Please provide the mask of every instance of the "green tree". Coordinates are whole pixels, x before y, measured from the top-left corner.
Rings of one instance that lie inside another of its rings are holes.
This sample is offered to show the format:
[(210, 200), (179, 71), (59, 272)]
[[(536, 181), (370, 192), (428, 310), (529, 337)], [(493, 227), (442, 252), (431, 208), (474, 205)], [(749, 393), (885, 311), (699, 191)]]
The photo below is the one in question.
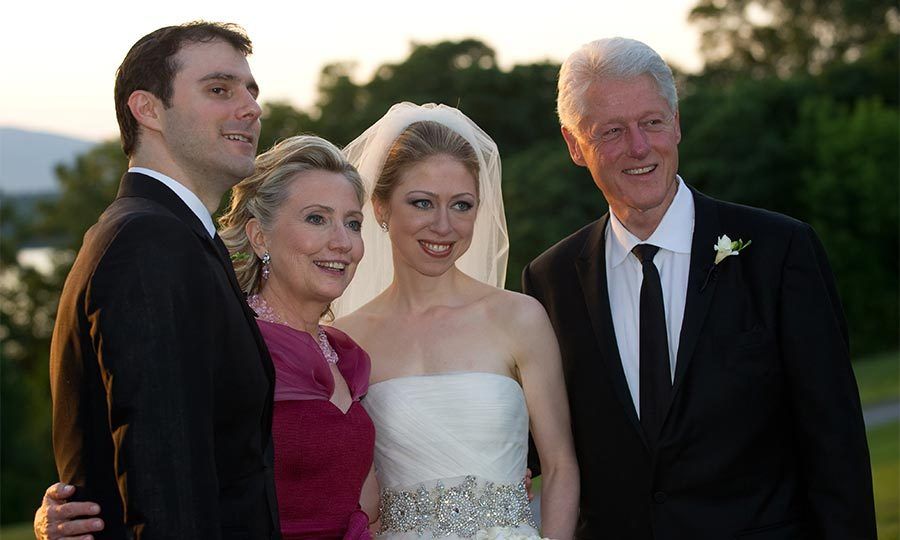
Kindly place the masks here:
[(306, 113), (297, 110), (287, 103), (281, 102), (269, 102), (262, 105), (263, 112), (260, 136), (258, 144), (258, 151), (262, 152), (272, 147), (275, 143), (288, 137), (302, 133), (312, 133), (319, 134), (316, 123)]
[(799, 217), (804, 209), (797, 174), (803, 166), (803, 149), (797, 149), (790, 136), (799, 123), (798, 103), (812, 89), (811, 83), (805, 79), (783, 81), (774, 78), (765, 80), (741, 80), (726, 86), (703, 85), (682, 100), (680, 107), (682, 134), (680, 149), (680, 172), (688, 183), (709, 194), (727, 200), (765, 208)]
[(77, 158), (73, 165), (60, 165), (55, 168), (55, 173), (59, 183), (59, 197), (40, 204), (37, 209), (37, 215), (33, 225), (34, 234), (55, 239), (53, 243), (57, 247), (74, 252), (80, 248), (83, 235), (107, 206), (114, 200), (122, 176), (127, 169), (127, 161), (117, 140), (99, 144)]
[(826, 2), (807, 0), (700, 0), (690, 13), (689, 20), (701, 29), (701, 49), (706, 61), (705, 69), (709, 72), (741, 73), (755, 77), (777, 76), (782, 78), (804, 73), (820, 73), (825, 66), (837, 63), (850, 63), (863, 56), (870, 45), (891, 36), (894, 42), (900, 25), (900, 12), (894, 3), (877, 0), (839, 0)]
[(540, 143), (503, 160), (503, 188), (510, 242), (510, 254), (507, 273), (506, 289), (521, 290), (521, 272), (527, 264), (545, 250), (560, 240), (603, 215), (607, 208), (606, 203), (587, 170), (574, 164), (571, 160), (561, 137), (558, 141)]
[(558, 128), (555, 118), (555, 85), (558, 65), (547, 63), (518, 65), (507, 71), (499, 69), (494, 50), (479, 40), (467, 39), (455, 42), (447, 41), (434, 44), (413, 44), (409, 57), (398, 63), (386, 63), (379, 66), (369, 80), (358, 84), (353, 81), (354, 63), (326, 65), (320, 76), (319, 95), (314, 110), (310, 112), (310, 130), (340, 145), (344, 145), (367, 129), (395, 103), (408, 101), (419, 104), (433, 102), (459, 107), (495, 140), (505, 157), (542, 140), (558, 138)]
[(898, 278), (900, 271), (896, 249), (900, 242), (900, 218), (898, 214), (900, 158), (896, 150), (900, 147), (900, 116), (896, 107), (887, 107), (876, 98), (863, 98), (848, 107), (827, 97), (810, 97), (801, 102), (799, 127), (795, 134), (796, 144), (810, 150), (799, 180), (802, 199), (807, 206), (804, 214), (819, 233), (828, 250), (850, 326), (853, 348), (856, 353), (865, 354), (897, 347), (900, 312)]
[[(14, 204), (4, 209), (4, 232), (0, 245), (0, 336), (3, 340), (0, 358), (0, 455), (0, 473), (3, 483), (0, 493), (0, 519), (5, 523), (28, 520), (39, 502), (44, 490), (57, 476), (53, 460), (50, 433), (50, 402), (48, 364), (49, 346), (60, 290), (85, 232), (115, 195), (120, 177), (125, 169), (125, 160), (117, 141), (99, 145), (78, 158), (73, 165), (56, 167), (61, 190), (59, 198), (36, 203), (33, 217)], [(53, 269), (48, 275), (20, 264), (15, 257), (21, 248), (38, 240), (60, 249), (53, 257)]]
[(21, 265), (17, 258), (19, 251), (34, 235), (29, 219), (30, 205), (7, 201), (4, 208), (3, 234), (0, 238), (0, 402), (0, 477), (3, 483), (0, 493), (0, 520), (4, 523), (19, 521), (31, 515), (45, 488), (56, 477), (50, 441), (50, 404), (47, 361), (57, 298), (67, 262), (65, 254), (60, 255), (54, 273), (44, 274), (30, 267)]

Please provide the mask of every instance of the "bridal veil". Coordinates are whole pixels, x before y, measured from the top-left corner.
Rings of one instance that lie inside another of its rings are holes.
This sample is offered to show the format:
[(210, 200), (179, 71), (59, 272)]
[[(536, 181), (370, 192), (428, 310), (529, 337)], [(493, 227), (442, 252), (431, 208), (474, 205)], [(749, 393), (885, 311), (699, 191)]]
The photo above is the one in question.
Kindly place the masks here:
[[(504, 284), (509, 246), (501, 189), (501, 167), (498, 149), (493, 140), (470, 119), (457, 109), (441, 104), (416, 105), (408, 102), (394, 104), (384, 116), (344, 148), (345, 155), (362, 176), (369, 197), (382, 171), (387, 153), (400, 134), (411, 124), (422, 121), (432, 121), (445, 125), (466, 139), (476, 152), (479, 166), (479, 206), (471, 244), (468, 250), (456, 263), (458, 268), (470, 276), (486, 283), (502, 288)], [(387, 288), (393, 278), (392, 252), (389, 237), (378, 225), (370, 199), (364, 206), (363, 235), (365, 254), (350, 285), (332, 307), (337, 317), (348, 314), (369, 301)]]

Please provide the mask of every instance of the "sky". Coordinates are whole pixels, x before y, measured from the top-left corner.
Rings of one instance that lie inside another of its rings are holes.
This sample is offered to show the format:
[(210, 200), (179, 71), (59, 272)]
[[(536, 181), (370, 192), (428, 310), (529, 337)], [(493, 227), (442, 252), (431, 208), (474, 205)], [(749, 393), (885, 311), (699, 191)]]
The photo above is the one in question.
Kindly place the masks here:
[(326, 63), (355, 61), (357, 81), (367, 81), (378, 64), (405, 60), (414, 42), (428, 44), (471, 37), (481, 39), (495, 50), (501, 68), (545, 60), (559, 62), (584, 43), (602, 37), (621, 36), (639, 39), (657, 50), (670, 63), (690, 72), (700, 69), (698, 30), (687, 23), (688, 12), (698, 0), (554, 0), (542, 3), (481, 0), (453, 0), (446, 2), (393, 0), (345, 1), (245, 2), (197, 0), (157, 0), (141, 5), (92, 0), (47, 3), (33, 0), (17, 0), (4, 8), (6, 51), (0, 59), (0, 126), (52, 132), (96, 141), (118, 137), (112, 95), (116, 68), (134, 41), (159, 27), (200, 19), (238, 23), (246, 29), (255, 47), (249, 63), (261, 88), (260, 102), (282, 100), (304, 109), (314, 103), (319, 72)]

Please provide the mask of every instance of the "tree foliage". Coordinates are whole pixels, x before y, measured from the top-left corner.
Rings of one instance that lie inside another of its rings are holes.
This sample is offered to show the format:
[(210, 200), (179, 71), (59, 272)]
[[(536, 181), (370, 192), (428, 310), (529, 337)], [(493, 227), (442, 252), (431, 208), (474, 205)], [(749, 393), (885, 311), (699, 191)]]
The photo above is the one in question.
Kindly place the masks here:
[(900, 26), (900, 13), (895, 3), (876, 0), (702, 0), (692, 9), (689, 19), (701, 29), (701, 48), (706, 60), (706, 69), (711, 72), (724, 71), (759, 77), (776, 76), (784, 78), (804, 73), (817, 74), (830, 65), (855, 61), (866, 53), (868, 46), (889, 40), (896, 44), (896, 35)]
[(503, 192), (510, 239), (510, 253), (506, 285), (507, 289), (520, 290), (521, 271), (531, 260), (560, 240), (606, 213), (607, 205), (586, 169), (576, 166), (571, 160), (565, 145), (560, 141), (550, 141), (537, 144), (525, 151), (514, 154), (503, 159)]
[(799, 126), (794, 134), (796, 147), (809, 149), (798, 179), (800, 198), (806, 206), (803, 213), (819, 233), (828, 249), (857, 351), (874, 352), (895, 341), (900, 321), (898, 309), (900, 267), (896, 250), (900, 243), (900, 219), (898, 215), (900, 158), (896, 150), (900, 147), (900, 116), (896, 107), (888, 108), (877, 98), (862, 98), (851, 105), (839, 104), (829, 97), (811, 96), (801, 101)]
[[(113, 199), (127, 162), (116, 141), (98, 145), (77, 159), (71, 166), (61, 165), (55, 168), (61, 195), (55, 199), (39, 201), (32, 205), (7, 204), (4, 213), (4, 233), (0, 242), (0, 335), (3, 339), (0, 357), (0, 456), (0, 473), (3, 483), (0, 493), (0, 517), (3, 523), (28, 519), (40, 501), (43, 491), (56, 477), (50, 438), (50, 400), (48, 367), (49, 345), (60, 291), (84, 232)], [(49, 244), (59, 249), (52, 257), (52, 271), (44, 273), (32, 267), (20, 264), (16, 256), (22, 247), (30, 244)]]

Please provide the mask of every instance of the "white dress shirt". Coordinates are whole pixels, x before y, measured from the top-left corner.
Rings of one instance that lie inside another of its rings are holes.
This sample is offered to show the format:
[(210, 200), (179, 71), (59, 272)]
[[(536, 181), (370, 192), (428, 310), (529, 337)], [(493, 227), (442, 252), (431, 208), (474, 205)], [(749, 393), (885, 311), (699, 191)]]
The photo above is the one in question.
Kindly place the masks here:
[(211, 237), (215, 234), (216, 230), (210, 213), (196, 194), (179, 182), (166, 175), (154, 170), (141, 167), (130, 167), (127, 172), (139, 173), (153, 178), (161, 182), (173, 191), (190, 209), (200, 220)]
[(609, 225), (606, 230), (606, 266), (610, 305), (616, 339), (626, 379), (636, 410), (640, 416), (639, 367), (639, 310), (640, 290), (643, 277), (641, 264), (631, 251), (634, 246), (641, 243), (652, 244), (660, 248), (653, 260), (660, 274), (667, 327), (670, 369), (673, 379), (685, 306), (695, 214), (693, 197), (681, 179), (677, 176), (678, 186), (676, 195), (657, 228), (647, 240), (642, 241), (628, 231), (610, 209)]

